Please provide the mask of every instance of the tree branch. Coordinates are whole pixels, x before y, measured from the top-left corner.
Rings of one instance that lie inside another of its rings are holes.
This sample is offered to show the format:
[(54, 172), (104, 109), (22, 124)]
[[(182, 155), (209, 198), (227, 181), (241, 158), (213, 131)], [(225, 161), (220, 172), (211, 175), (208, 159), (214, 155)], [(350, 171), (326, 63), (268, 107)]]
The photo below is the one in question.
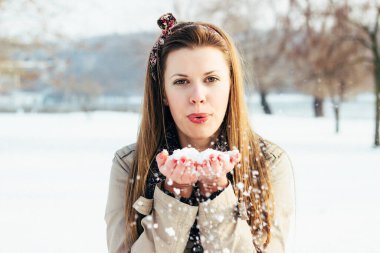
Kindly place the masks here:
[(337, 40), (330, 48), (329, 52), (331, 53), (331, 51), (337, 47), (340, 42), (350, 41), (357, 42), (366, 48), (372, 50), (372, 45), (368, 41), (363, 38), (362, 38), (355, 36), (351, 35), (341, 36), (341, 40)]

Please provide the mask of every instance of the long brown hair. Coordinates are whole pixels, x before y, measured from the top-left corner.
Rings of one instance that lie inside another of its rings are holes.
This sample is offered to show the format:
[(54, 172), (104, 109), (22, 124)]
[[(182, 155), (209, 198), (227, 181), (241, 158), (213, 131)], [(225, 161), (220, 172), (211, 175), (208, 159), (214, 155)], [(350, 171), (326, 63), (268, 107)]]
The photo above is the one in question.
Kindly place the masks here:
[[(270, 241), (271, 235), (270, 231), (273, 217), (273, 199), (268, 166), (261, 147), (260, 137), (253, 131), (249, 123), (248, 113), (244, 99), (244, 85), (239, 54), (229, 35), (219, 28), (209, 23), (197, 22), (182, 22), (172, 27), (172, 34), (167, 37), (158, 55), (157, 68), (157, 82), (152, 79), (149, 68), (149, 61), (146, 71), (142, 117), (137, 140), (134, 162), (127, 181), (125, 211), (126, 219), (127, 243), (129, 249), (138, 237), (136, 226), (137, 212), (131, 207), (137, 198), (145, 193), (145, 184), (151, 164), (154, 160), (161, 142), (165, 140), (165, 122), (173, 120), (167, 106), (163, 104), (164, 84), (163, 76), (165, 69), (165, 62), (169, 53), (177, 49), (209, 46), (214, 47), (222, 51), (230, 68), (231, 85), (228, 105), (225, 117), (221, 127), (225, 127), (229, 148), (237, 147), (242, 155), (241, 165), (235, 167), (233, 174), (233, 188), (238, 199), (245, 202), (247, 207), (251, 229), (256, 249), (261, 252), (262, 247), (266, 247)], [(236, 186), (241, 181), (244, 185), (243, 191)]]

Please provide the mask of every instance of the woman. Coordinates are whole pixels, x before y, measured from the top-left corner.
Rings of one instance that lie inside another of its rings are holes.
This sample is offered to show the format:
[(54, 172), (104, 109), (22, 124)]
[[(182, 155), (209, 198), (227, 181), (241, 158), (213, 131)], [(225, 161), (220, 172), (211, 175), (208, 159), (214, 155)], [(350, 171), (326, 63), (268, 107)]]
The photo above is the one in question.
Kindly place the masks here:
[[(284, 253), (289, 230), (290, 219), (294, 212), (294, 190), (292, 168), (289, 158), (285, 151), (277, 145), (260, 137), (250, 126), (244, 100), (242, 72), (237, 51), (230, 37), (221, 29), (211, 24), (199, 22), (177, 22), (169, 12), (157, 20), (162, 32), (150, 54), (146, 75), (142, 118), (137, 143), (126, 146), (116, 152), (111, 171), (108, 198), (105, 217), (107, 225), (107, 241), (109, 252), (263, 252)], [(214, 156), (202, 164), (193, 163), (185, 157), (176, 162), (167, 158), (174, 150), (190, 146), (200, 151), (210, 148), (223, 152), (237, 147), (240, 153), (228, 161)]]

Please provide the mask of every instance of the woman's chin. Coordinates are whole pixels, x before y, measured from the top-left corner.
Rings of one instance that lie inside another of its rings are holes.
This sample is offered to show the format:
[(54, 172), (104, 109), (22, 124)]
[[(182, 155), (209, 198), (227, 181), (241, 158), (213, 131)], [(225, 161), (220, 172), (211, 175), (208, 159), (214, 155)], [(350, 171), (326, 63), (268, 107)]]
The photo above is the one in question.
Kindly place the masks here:
[(188, 137), (195, 140), (200, 140), (207, 139), (213, 136), (213, 133), (216, 131), (210, 131), (210, 129), (206, 129), (202, 130), (194, 131), (189, 132)]

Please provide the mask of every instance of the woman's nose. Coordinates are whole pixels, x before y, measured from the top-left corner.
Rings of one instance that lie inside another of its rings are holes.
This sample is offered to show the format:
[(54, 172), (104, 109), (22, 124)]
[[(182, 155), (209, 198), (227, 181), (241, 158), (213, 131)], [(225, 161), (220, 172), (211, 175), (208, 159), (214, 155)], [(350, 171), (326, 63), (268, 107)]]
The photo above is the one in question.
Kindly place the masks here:
[(199, 85), (195, 85), (194, 89), (192, 91), (191, 98), (190, 96), (190, 101), (192, 104), (203, 103), (206, 101), (206, 93), (203, 87)]

